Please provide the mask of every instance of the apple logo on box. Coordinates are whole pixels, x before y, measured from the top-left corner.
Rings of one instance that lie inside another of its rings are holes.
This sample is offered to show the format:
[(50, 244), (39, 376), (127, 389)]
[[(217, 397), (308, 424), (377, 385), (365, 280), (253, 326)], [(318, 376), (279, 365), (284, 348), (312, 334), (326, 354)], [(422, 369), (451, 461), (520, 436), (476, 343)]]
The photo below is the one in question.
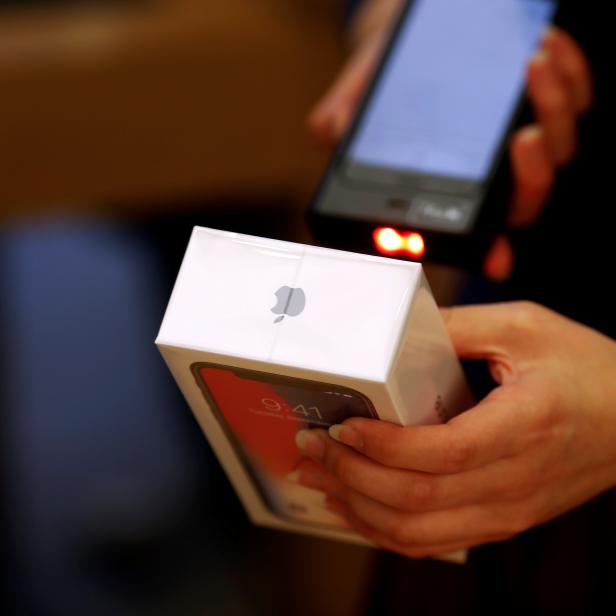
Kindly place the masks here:
[(288, 286), (281, 286), (275, 293), (277, 300), (277, 304), (270, 310), (275, 314), (281, 315), (274, 320), (274, 324), (282, 321), (285, 316), (297, 316), (302, 313), (305, 307), (306, 300), (304, 291), (300, 288), (292, 288)]

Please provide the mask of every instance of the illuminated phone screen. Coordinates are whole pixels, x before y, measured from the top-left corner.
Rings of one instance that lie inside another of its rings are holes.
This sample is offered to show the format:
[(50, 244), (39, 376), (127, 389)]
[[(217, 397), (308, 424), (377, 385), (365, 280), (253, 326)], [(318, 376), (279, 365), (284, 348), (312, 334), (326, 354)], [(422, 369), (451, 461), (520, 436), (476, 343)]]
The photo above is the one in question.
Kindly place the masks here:
[(348, 175), (361, 180), (371, 167), (481, 182), (486, 180), (524, 89), (526, 65), (537, 48), (542, 34), (555, 15), (558, 3), (554, 0), (414, 0), (406, 13), (386, 63), (348, 146)]
[(263, 499), (273, 513), (298, 521), (340, 527), (345, 523), (323, 507), (323, 495), (319, 492), (294, 484), (285, 477), (295, 469), (301, 457), (295, 442), (296, 432), (309, 428), (327, 428), (350, 417), (377, 418), (376, 414), (370, 401), (360, 393), (348, 388), (311, 381), (209, 364), (194, 364), (191, 369), (213, 412), (222, 425), (244, 466), (255, 482)]

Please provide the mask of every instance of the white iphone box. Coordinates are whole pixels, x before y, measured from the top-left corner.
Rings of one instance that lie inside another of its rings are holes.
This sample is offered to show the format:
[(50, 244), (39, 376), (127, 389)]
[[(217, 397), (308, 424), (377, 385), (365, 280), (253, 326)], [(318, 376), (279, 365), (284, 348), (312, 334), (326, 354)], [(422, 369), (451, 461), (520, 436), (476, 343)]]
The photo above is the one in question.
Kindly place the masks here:
[(294, 438), (300, 428), (326, 428), (356, 415), (406, 425), (439, 423), (472, 406), (471, 395), (420, 264), (289, 243), (198, 227), (193, 232), (156, 343), (250, 516), (256, 524), (358, 543), (368, 543), (349, 529), (341, 518), (325, 509), (323, 494), (287, 480), (301, 457)]

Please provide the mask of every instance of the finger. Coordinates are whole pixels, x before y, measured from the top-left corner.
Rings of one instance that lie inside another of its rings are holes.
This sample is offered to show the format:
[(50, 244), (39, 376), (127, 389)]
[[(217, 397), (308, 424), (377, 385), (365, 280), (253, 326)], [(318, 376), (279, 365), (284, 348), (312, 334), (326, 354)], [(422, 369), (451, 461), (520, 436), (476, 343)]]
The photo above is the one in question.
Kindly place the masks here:
[(359, 101), (374, 71), (383, 47), (384, 37), (379, 36), (366, 43), (351, 59), (340, 76), (317, 105), (308, 118), (308, 127), (310, 131), (320, 142), (330, 145), (336, 142), (348, 128)]
[(488, 305), (462, 306), (441, 309), (440, 312), (457, 355), (462, 358), (469, 359), (489, 359), (492, 355), (501, 353), (501, 349), (506, 340), (504, 334), (511, 320), (509, 309), (510, 304), (492, 304)]
[(513, 268), (514, 258), (513, 250), (507, 237), (503, 235), (499, 235), (494, 242), (489, 251), (484, 262), (484, 272), (487, 277), (497, 282), (501, 282), (507, 280), (510, 276)]
[(514, 196), (508, 219), (508, 224), (513, 227), (523, 227), (534, 223), (539, 217), (552, 189), (555, 178), (555, 167), (552, 161), (545, 132), (540, 125), (530, 125), (520, 130), (513, 136), (510, 146), (510, 156), (515, 189)]
[(510, 362), (509, 356), (516, 352), (521, 343), (520, 336), (529, 334), (534, 325), (542, 325), (546, 314), (553, 315), (549, 310), (530, 302), (505, 302), (493, 304), (444, 308), (440, 311), (457, 355), (462, 358), (471, 359), (501, 360), (506, 367)]
[(394, 23), (395, 19), (401, 8), (403, 8), (404, 0), (371, 0), (360, 3), (350, 28), (350, 42), (356, 46), (382, 33)]
[[(429, 546), (402, 546), (364, 524), (350, 513), (345, 518), (350, 527), (372, 543), (384, 549), (412, 559), (419, 559), (440, 557), (459, 562), (464, 562), (465, 557), (463, 551), (487, 543), (491, 543), (508, 538), (505, 536), (501, 537), (489, 538), (469, 542), (465, 541)], [(343, 516), (344, 508), (330, 507), (331, 511)]]
[[(327, 438), (324, 434), (311, 435), (305, 437), (324, 439), (323, 465), (310, 461), (301, 462), (297, 468), (297, 481), (303, 485), (322, 491), (342, 499), (351, 491), (399, 510), (409, 512), (434, 511), (453, 508), (503, 497), (507, 493), (516, 494), (514, 479), (519, 485), (524, 478), (516, 477), (516, 473), (510, 471), (509, 460), (464, 473), (441, 475), (384, 466), (353, 450)], [(343, 425), (338, 427), (343, 431), (351, 428)]]
[[(417, 506), (444, 507), (449, 502), (444, 490), (437, 494), (438, 489), (430, 484), (426, 490), (421, 486), (428, 486), (428, 480), (436, 477), (429, 477), (425, 474), (396, 468), (390, 468), (378, 463), (329, 437), (321, 430), (307, 430), (297, 434), (297, 445), (303, 453), (319, 463), (336, 479), (335, 483), (323, 477), (315, 479), (311, 485), (342, 498), (345, 490), (352, 490), (363, 494), (368, 497), (401, 509)], [(311, 475), (316, 472), (314, 466), (306, 474)], [(428, 490), (431, 490), (430, 503), (426, 497)], [(345, 487), (341, 490), (338, 486), (337, 481)], [(316, 440), (321, 450), (317, 449)]]
[(528, 68), (528, 92), (540, 124), (545, 132), (546, 138), (552, 158), (557, 165), (563, 165), (570, 161), (576, 149), (577, 141), (575, 118), (575, 112), (566, 87), (564, 83), (559, 77), (552, 64), (551, 56), (546, 51), (539, 51), (531, 61)]
[(309, 459), (303, 459), (298, 464), (289, 479), (299, 484), (328, 494), (334, 496), (339, 499), (344, 499), (347, 493), (347, 488), (334, 476), (330, 473), (321, 465)]
[(492, 528), (496, 526), (492, 514), (483, 515), (474, 510), (461, 510), (447, 511), (444, 515), (430, 514), (430, 520), (423, 516), (400, 515), (379, 505), (375, 507), (368, 503), (360, 504), (326, 498), (326, 507), (331, 511), (344, 517), (352, 528), (370, 541), (387, 549), (416, 558), (438, 555), (510, 537), (515, 533), (491, 530), (482, 534), (477, 529), (482, 528)]
[[(343, 424), (330, 428), (330, 435), (335, 439), (390, 470), (397, 469), (410, 470), (441, 475), (457, 474), (483, 467), (497, 460), (514, 454), (517, 450), (516, 436), (526, 423), (526, 415), (514, 412), (518, 405), (495, 389), (490, 395), (473, 408), (456, 417), (446, 424), (427, 426), (399, 426), (385, 421), (354, 418), (346, 420)], [(413, 478), (406, 491), (414, 495), (419, 500), (422, 490), (429, 493), (423, 499), (443, 500), (461, 498), (459, 491), (445, 481), (429, 483), (426, 477), (417, 476)], [(346, 484), (355, 470), (347, 467), (349, 461), (327, 444), (323, 453), (325, 466)], [(374, 471), (372, 481), (387, 481), (386, 477)], [(480, 488), (471, 485), (460, 489), (470, 489), (474, 495)]]
[(548, 28), (541, 45), (550, 55), (556, 68), (568, 86), (574, 105), (575, 112), (582, 113), (588, 111), (592, 104), (593, 96), (593, 80), (590, 65), (583, 51), (575, 39), (566, 32), (556, 27)]

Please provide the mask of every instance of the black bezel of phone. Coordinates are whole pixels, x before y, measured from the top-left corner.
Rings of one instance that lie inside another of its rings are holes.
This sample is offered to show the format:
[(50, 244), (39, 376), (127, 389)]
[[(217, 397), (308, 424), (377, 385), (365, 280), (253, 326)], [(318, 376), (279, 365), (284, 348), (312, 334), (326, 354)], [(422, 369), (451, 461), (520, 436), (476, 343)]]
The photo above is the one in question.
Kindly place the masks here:
[[(397, 18), (376, 69), (362, 98), (350, 127), (334, 151), (308, 211), (309, 224), (321, 243), (332, 248), (344, 248), (382, 256), (376, 249), (373, 239), (373, 230), (380, 226), (391, 226), (401, 231), (417, 231), (421, 233), (428, 248), (423, 259), (477, 270), (481, 269), (487, 252), (498, 234), (506, 230), (505, 221), (513, 186), (508, 150), (509, 139), (514, 130), (532, 119), (532, 112), (525, 90), (521, 95), (502, 138), (489, 171), (476, 198), (480, 203), (477, 216), (469, 233), (458, 233), (432, 229), (379, 217), (359, 211), (342, 214), (326, 210), (321, 207), (326, 193), (335, 182), (349, 188), (349, 179), (344, 177), (344, 167), (348, 150), (371, 102), (406, 19), (416, 0), (406, 0)], [(376, 192), (384, 201), (405, 202), (405, 196), (399, 197), (404, 191), (371, 181), (360, 186), (360, 181), (354, 178), (350, 192)], [(553, 23), (558, 23), (561, 2), (556, 0), (557, 7)], [(423, 175), (427, 182), (442, 180), (439, 176)], [(394, 258), (412, 260), (410, 256), (394, 254)], [(438, 196), (459, 197), (459, 193), (442, 194)], [(419, 178), (422, 174), (413, 174)]]
[(302, 520), (288, 516), (276, 510), (258, 476), (246, 456), (240, 443), (228, 424), (213, 395), (201, 375), (200, 370), (204, 368), (213, 368), (229, 371), (241, 378), (246, 378), (270, 384), (278, 384), (310, 389), (320, 389), (327, 387), (356, 396), (364, 402), (365, 406), (372, 418), (378, 419), (378, 416), (370, 399), (362, 393), (348, 387), (329, 383), (293, 377), (288, 377), (280, 375), (209, 362), (196, 362), (190, 365), (190, 369), (196, 382), (234, 451), (244, 470), (257, 490), (264, 506), (274, 515), (286, 521), (290, 521), (296, 524), (307, 524), (322, 528), (334, 529), (338, 531), (351, 532), (346, 529)]

